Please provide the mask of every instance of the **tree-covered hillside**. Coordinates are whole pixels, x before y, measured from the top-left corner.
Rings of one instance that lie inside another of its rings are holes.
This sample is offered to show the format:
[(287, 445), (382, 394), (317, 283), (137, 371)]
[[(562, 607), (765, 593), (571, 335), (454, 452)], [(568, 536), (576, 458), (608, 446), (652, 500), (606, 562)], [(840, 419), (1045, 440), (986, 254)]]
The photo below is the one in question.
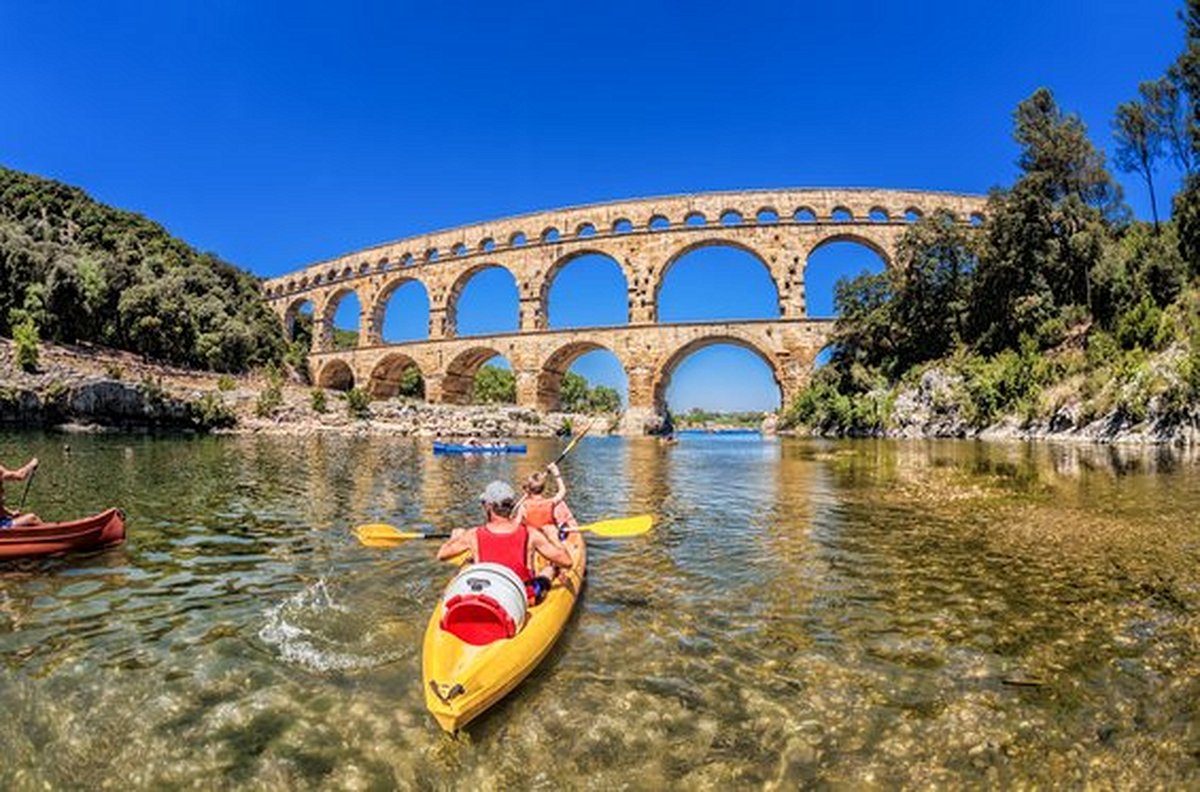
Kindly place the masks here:
[(64, 342), (84, 341), (136, 352), (154, 360), (177, 365), (237, 372), (281, 358), (285, 345), (280, 324), (261, 298), (256, 278), (211, 254), (199, 252), (144, 216), (99, 204), (78, 188), (0, 167), (0, 336), (35, 328), (42, 339)]

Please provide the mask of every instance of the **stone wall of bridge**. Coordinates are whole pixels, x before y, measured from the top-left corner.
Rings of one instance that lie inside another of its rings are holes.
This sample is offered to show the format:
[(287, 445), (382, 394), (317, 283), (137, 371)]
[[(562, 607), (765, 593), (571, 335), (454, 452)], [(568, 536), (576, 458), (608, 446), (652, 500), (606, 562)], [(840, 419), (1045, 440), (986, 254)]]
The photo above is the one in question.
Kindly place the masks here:
[[(672, 371), (687, 355), (713, 343), (731, 343), (754, 351), (771, 368), (786, 404), (809, 379), (817, 354), (828, 344), (833, 321), (808, 318), (804, 274), (810, 255), (826, 244), (849, 239), (874, 250), (888, 266), (897, 266), (898, 243), (911, 222), (936, 212), (948, 212), (957, 223), (982, 224), (986, 199), (981, 196), (902, 190), (821, 189), (723, 192), (613, 202), (524, 215), (399, 240), (321, 262), (264, 283), (265, 296), (289, 331), (302, 304), (313, 305), (313, 346), (308, 363), (318, 385), (337, 388), (364, 387), (375, 397), (392, 396), (406, 367), (417, 366), (425, 382), (428, 401), (461, 404), (470, 398), (475, 374), (486, 360), (502, 354), (514, 368), (519, 405), (548, 410), (557, 408), (562, 377), (579, 356), (599, 348), (613, 352), (629, 381), (629, 422), (636, 423), (662, 410)], [(658, 295), (667, 273), (682, 256), (707, 246), (728, 246), (746, 251), (761, 261), (776, 288), (778, 319), (658, 324)], [(578, 257), (590, 254), (607, 255), (621, 268), (628, 296), (628, 324), (617, 327), (548, 330), (551, 288), (557, 274)], [(473, 275), (496, 266), (512, 274), (518, 290), (518, 332), (468, 337), (457, 336), (457, 300)], [(397, 288), (414, 281), (422, 284), (429, 301), (429, 340), (387, 345), (382, 336), (388, 301)], [(353, 291), (360, 305), (358, 347), (348, 350), (334, 349), (333, 321), (339, 302)]]
[(484, 269), (499, 267), (511, 272), (519, 292), (519, 329), (530, 332), (548, 327), (550, 289), (557, 274), (575, 258), (589, 254), (607, 255), (621, 267), (628, 295), (628, 322), (645, 325), (657, 321), (658, 292), (674, 261), (701, 247), (723, 245), (743, 249), (761, 260), (777, 289), (779, 318), (793, 319), (807, 316), (803, 274), (810, 254), (827, 243), (852, 239), (874, 250), (891, 267), (896, 261), (896, 247), (908, 224), (916, 218), (940, 210), (950, 212), (960, 223), (981, 222), (985, 199), (980, 196), (893, 190), (796, 190), (701, 194), (600, 204), (515, 217), (401, 240), (352, 253), (264, 282), (267, 298), (288, 326), (305, 301), (314, 306), (314, 352), (332, 349), (333, 317), (342, 298), (354, 291), (360, 304), (359, 343), (363, 346), (380, 346), (388, 300), (397, 288), (413, 280), (422, 285), (429, 300), (429, 339), (455, 338), (458, 296), (472, 277)]
[(322, 387), (344, 389), (354, 386), (366, 389), (375, 399), (394, 396), (404, 370), (415, 365), (424, 379), (427, 400), (437, 403), (467, 403), (478, 368), (496, 355), (503, 355), (512, 367), (516, 380), (517, 404), (546, 411), (558, 409), (563, 376), (579, 356), (601, 348), (613, 352), (628, 380), (628, 408), (639, 419), (662, 412), (670, 379), (677, 365), (692, 353), (712, 344), (733, 344), (754, 352), (770, 368), (786, 404), (808, 381), (816, 357), (828, 343), (833, 321), (792, 319), (623, 326), (574, 330), (521, 332), (487, 336), (421, 341), (316, 353), (309, 358), (315, 382)]

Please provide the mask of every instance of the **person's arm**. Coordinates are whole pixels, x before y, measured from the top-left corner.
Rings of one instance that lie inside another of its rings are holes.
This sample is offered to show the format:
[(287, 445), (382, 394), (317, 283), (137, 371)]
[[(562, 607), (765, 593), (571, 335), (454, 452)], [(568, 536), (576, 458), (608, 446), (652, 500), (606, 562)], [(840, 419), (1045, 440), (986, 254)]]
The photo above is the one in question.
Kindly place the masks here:
[(530, 531), (530, 535), (532, 549), (554, 564), (564, 567), (572, 567), (575, 561), (568, 546), (556, 546), (539, 531)]
[(554, 475), (556, 484), (557, 491), (552, 500), (557, 504), (562, 502), (565, 498), (567, 491), (559, 469), (556, 463), (552, 463), (548, 466), (548, 470)]
[(7, 481), (20, 481), (26, 479), (29, 474), (39, 465), (39, 460), (35, 457), (29, 460), (25, 465), (15, 470), (11, 470), (0, 466), (0, 479)]
[(442, 544), (439, 548), (437, 554), (437, 560), (447, 560), (456, 556), (465, 551), (470, 552), (474, 559), (474, 546), (472, 541), (474, 534), (474, 530), (469, 530), (451, 538)]

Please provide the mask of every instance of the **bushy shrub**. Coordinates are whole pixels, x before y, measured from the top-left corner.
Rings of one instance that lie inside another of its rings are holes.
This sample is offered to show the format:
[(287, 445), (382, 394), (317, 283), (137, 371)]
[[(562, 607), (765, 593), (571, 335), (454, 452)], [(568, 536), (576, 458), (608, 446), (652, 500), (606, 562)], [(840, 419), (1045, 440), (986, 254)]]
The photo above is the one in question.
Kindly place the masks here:
[(353, 418), (362, 419), (366, 419), (370, 417), (370, 399), (369, 395), (366, 391), (359, 388), (352, 388), (345, 393), (344, 397), (346, 401), (347, 413)]
[(255, 406), (255, 412), (258, 417), (272, 417), (283, 403), (282, 388), (282, 376), (277, 368), (272, 364), (268, 364), (264, 369), (267, 385), (260, 393)]
[(206, 429), (219, 428), (229, 428), (235, 425), (237, 421), (235, 413), (215, 394), (210, 392), (205, 394), (200, 400), (191, 406), (191, 413), (193, 421), (198, 428)]
[(217, 389), (223, 392), (226, 392), (234, 390), (236, 386), (236, 382), (231, 376), (224, 374), (217, 378)]
[(122, 380), (124, 376), (124, 370), (122, 365), (116, 362), (110, 362), (105, 365), (106, 376), (110, 379), (115, 380)]
[(37, 370), (39, 358), (39, 337), (37, 328), (32, 320), (28, 318), (13, 327), (13, 342), (17, 365), (26, 372), (33, 372)]
[(327, 398), (324, 390), (315, 387), (310, 394), (310, 400), (312, 411), (319, 413), (326, 413), (328, 409), (327, 402)]

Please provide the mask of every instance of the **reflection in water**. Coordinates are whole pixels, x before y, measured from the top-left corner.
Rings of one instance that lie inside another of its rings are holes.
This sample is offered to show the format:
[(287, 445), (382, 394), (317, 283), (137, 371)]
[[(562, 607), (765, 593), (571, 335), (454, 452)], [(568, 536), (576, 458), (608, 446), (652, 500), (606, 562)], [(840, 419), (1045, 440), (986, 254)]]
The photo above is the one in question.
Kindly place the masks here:
[(567, 785), (697, 788), (810, 784), (910, 786), (1053, 785), (1195, 787), (1200, 779), (1200, 483), (1195, 460), (1173, 450), (962, 442), (830, 442), (691, 435), (669, 449), (649, 440), (588, 437), (562, 466), (580, 520), (647, 512), (659, 520), (650, 537), (592, 542), (588, 589), (562, 641), (528, 681), (456, 741), (443, 736), (423, 709), (419, 645), (429, 611), (448, 573), (422, 541), (383, 551), (358, 547), (348, 529), (363, 521), (440, 530), (479, 522), (478, 494), (493, 477), (517, 481), (553, 459), (562, 443), (532, 440), (526, 457), (433, 457), (424, 442), (381, 438), (169, 438), (114, 436), (72, 438), (69, 455), (54, 435), (0, 436), (0, 457), (11, 461), (32, 451), (44, 459), (29, 504), (45, 516), (64, 519), (117, 503), (129, 513), (130, 542), (111, 553), (0, 564), (0, 788), (205, 785), (255, 788)]

